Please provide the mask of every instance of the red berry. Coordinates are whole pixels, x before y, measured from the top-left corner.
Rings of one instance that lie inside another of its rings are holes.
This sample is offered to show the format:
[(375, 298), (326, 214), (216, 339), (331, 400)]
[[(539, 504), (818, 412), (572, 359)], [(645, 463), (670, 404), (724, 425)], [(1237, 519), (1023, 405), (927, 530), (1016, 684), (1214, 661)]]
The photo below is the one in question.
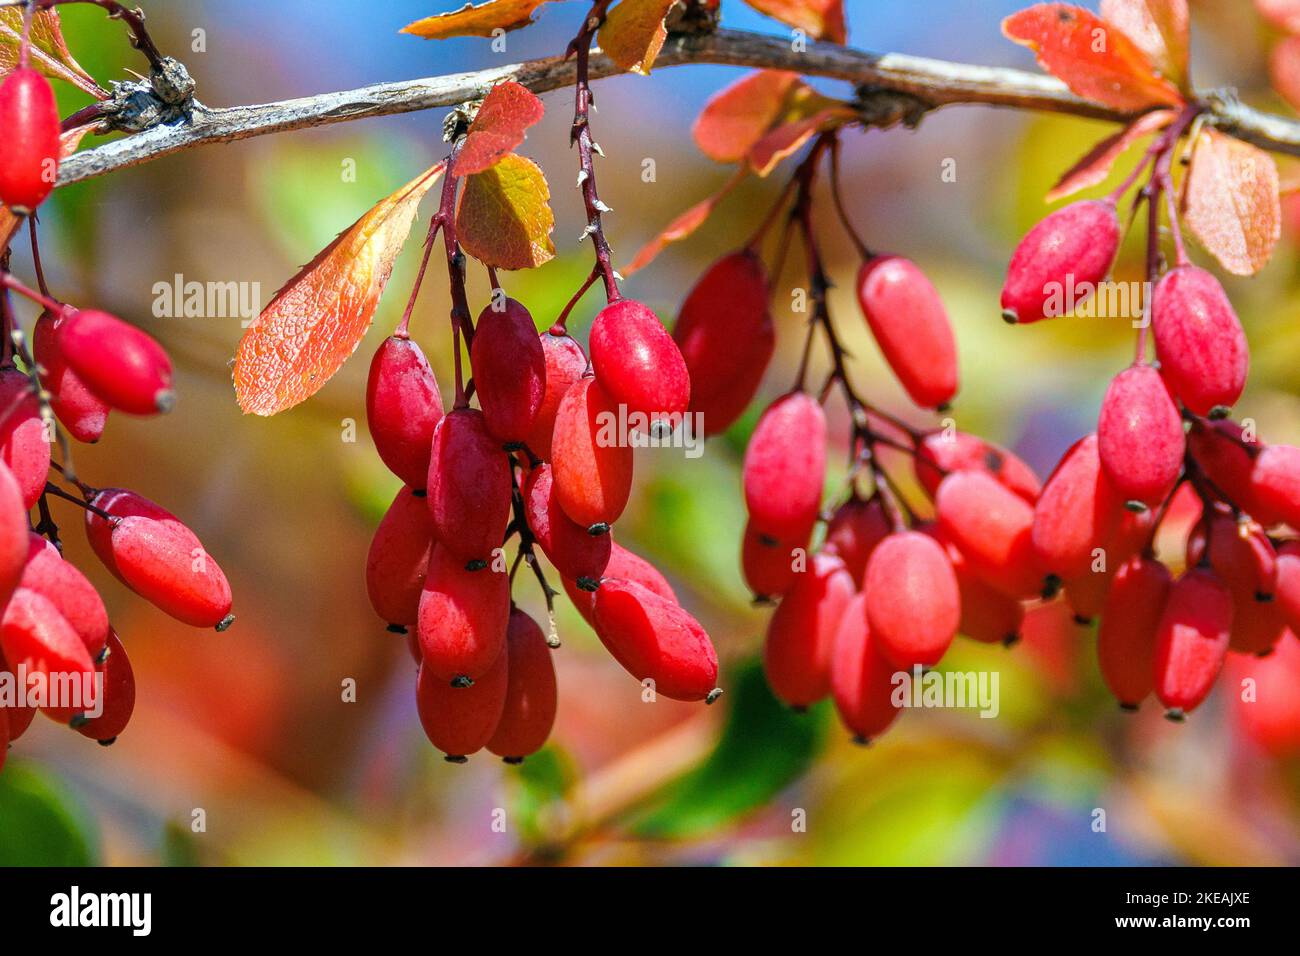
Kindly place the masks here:
[(792, 707), (806, 707), (830, 694), (830, 672), (835, 636), (841, 619), (856, 590), (856, 583), (839, 558), (818, 553), (808, 567), (797, 574), (770, 620), (764, 650), (764, 667), (768, 682), (777, 697)]
[(19, 484), (25, 506), (29, 509), (35, 506), (44, 491), (50, 466), (52, 433), (47, 436), (46, 427), (41, 415), (40, 404), (34, 392), (32, 379), (13, 367), (0, 370), (0, 411), (8, 410), (8, 416), (0, 424), (0, 459), (7, 465)]
[[(0, 724), (5, 723), (7, 716), (8, 741), (10, 745), (24, 735), (36, 716), (36, 707), (12, 707), (0, 706)], [(0, 675), (4, 675), (4, 679), (10, 682), (10, 686), (16, 686), (16, 675), (6, 660), (2, 649), (0, 649)], [(6, 747), (0, 745), (0, 766), (3, 765)]]
[(162, 346), (145, 332), (107, 313), (92, 309), (66, 313), (57, 331), (57, 345), (68, 365), (94, 394), (109, 406), (131, 414), (146, 415), (170, 411), (176, 401), (172, 387), (172, 365)]
[(1103, 401), (1097, 431), (1100, 462), (1120, 498), (1154, 506), (1162, 502), (1172, 489), (1181, 472), (1185, 450), (1184, 432), (1181, 417), (1159, 372), (1147, 365), (1135, 365), (1121, 372), (1112, 382)]
[(1259, 510), (1296, 528), (1300, 528), (1300, 448), (1287, 445), (1268, 445), (1256, 456), (1250, 473), (1249, 498)]
[(133, 714), (136, 697), (136, 689), (134, 673), (125, 649), (116, 633), (110, 629), (107, 641), (108, 655), (98, 669), (103, 675), (103, 710), (100, 716), (87, 719), (76, 726), (77, 731), (86, 737), (104, 744), (111, 743), (125, 730)]
[(58, 331), (65, 319), (62, 313), (54, 313), (47, 310), (41, 314), (34, 326), (32, 349), (34, 359), (42, 370), (41, 382), (51, 395), (51, 407), (60, 422), (77, 441), (95, 443), (102, 436), (110, 409), (109, 405), (95, 395), (68, 365), (59, 344)]
[(639, 302), (623, 299), (609, 304), (596, 316), (591, 329), (589, 342), (591, 358), (596, 376), (615, 404), (625, 405), (629, 415), (637, 414), (647, 416), (651, 421), (666, 419), (670, 428), (676, 426), (676, 417), (686, 412), (690, 400), (691, 379), (685, 362), (676, 344), (653, 311)]
[[(676, 595), (667, 579), (648, 561), (611, 540), (611, 553), (604, 577), (634, 582), (672, 603), (678, 603)], [(562, 578), (566, 592), (577, 609), (590, 626), (595, 627), (595, 593), (578, 588), (572, 579)]]
[(1032, 469), (1017, 456), (993, 443), (962, 432), (942, 430), (929, 433), (920, 442), (914, 460), (916, 476), (932, 499), (946, 474), (957, 471), (977, 470), (989, 472), (1002, 484), (1032, 504), (1036, 501), (1041, 491), (1041, 483)]
[(1100, 465), (1097, 436), (1093, 434), (1082, 439), (1069, 450), (1048, 480), (1035, 507), (1032, 539), (1043, 569), (1064, 581), (1090, 572), (1095, 557), (1094, 550), (1105, 546), (1110, 540), (1118, 523), (1122, 502)]
[(987, 473), (969, 471), (950, 474), (939, 487), (936, 502), (938, 524), (946, 540), (955, 545), (967, 559), (972, 572), (986, 583), (1013, 598), (1028, 598), (1038, 595), (1043, 589), (1045, 575), (1033, 545), (1034, 508)]
[(639, 681), (653, 680), (655, 693), (677, 700), (694, 701), (708, 698), (716, 688), (718, 664), (716, 652), (708, 635), (700, 624), (681, 607), (637, 583), (607, 577), (595, 595), (596, 633), (615, 659)]
[(1210, 570), (1194, 568), (1184, 573), (1172, 586), (1157, 628), (1154, 664), (1156, 697), (1176, 716), (1189, 712), (1201, 703), (1209, 693), (1222, 667), (1228, 650), (1233, 618), (1233, 602), (1231, 592)]
[(1118, 568), (1113, 575), (1101, 614), (1097, 648), (1099, 666), (1106, 685), (1122, 706), (1133, 710), (1153, 690), (1155, 677), (1155, 654), (1157, 631), (1166, 606), (1171, 585), (1170, 573), (1163, 564), (1151, 558), (1135, 557)]
[(1277, 573), (1277, 554), (1271, 542), (1257, 524), (1241, 523), (1229, 513), (1218, 511), (1209, 518), (1207, 555), (1205, 525), (1199, 525), (1188, 541), (1187, 563), (1189, 567), (1200, 563), (1204, 555), (1217, 575), (1237, 597), (1246, 600), (1268, 601), (1275, 594)]
[(473, 571), (466, 570), (464, 560), (439, 543), (434, 546), (418, 612), (418, 631), (425, 669), (434, 677), (447, 683), (464, 677), (475, 682), (488, 673), (504, 649), (510, 605), (509, 575), (490, 568)]
[(1212, 274), (1198, 267), (1186, 265), (1169, 270), (1157, 283), (1152, 296), (1151, 322), (1161, 372), (1175, 395), (1195, 414), (1204, 415), (1217, 407), (1230, 407), (1238, 400), (1245, 386), (1249, 362), (1248, 344), (1243, 330), (1222, 286)]
[(366, 582), (369, 599), (377, 615), (389, 625), (390, 630), (405, 632), (408, 626), (417, 624), (419, 604), (427, 573), (434, 541), (432, 523), (424, 496), (417, 496), (409, 486), (403, 486), (398, 492), (377, 528), (368, 551), (366, 570)]
[[(1279, 758), (1293, 757), (1300, 752), (1300, 669), (1300, 640), (1289, 633), (1278, 645), (1274, 653), (1265, 658), (1230, 658), (1228, 673), (1230, 677), (1228, 683), (1234, 702), (1235, 717), (1245, 734), (1268, 753)], [(1248, 678), (1253, 684), (1253, 694), (1246, 696), (1242, 687)]]
[(27, 588), (19, 588), (12, 595), (0, 620), (0, 643), (5, 659), (16, 669), (25, 667), (28, 674), (42, 674), (48, 676), (71, 676), (78, 679), (93, 676), (94, 664), (78, 634), (47, 598)]
[(458, 762), (486, 746), (496, 730), (505, 706), (508, 684), (508, 656), (503, 649), (496, 659), (472, 686), (454, 687), (430, 666), (427, 660), (421, 667), (417, 681), (416, 699), (419, 716), (425, 733), (434, 746), (445, 753), (449, 761)]
[(496, 301), (480, 312), (470, 353), (475, 387), (488, 429), (494, 437), (505, 443), (525, 442), (530, 434), (545, 396), (547, 365), (546, 356), (531, 315), (522, 304), (506, 297), (498, 310)]
[(23, 573), (29, 551), (28, 526), (28, 517), (19, 485), (7, 466), (0, 462), (0, 607), (8, 599), (18, 585)]
[(567, 334), (559, 335), (544, 332), (539, 337), (545, 361), (545, 392), (527, 440), (528, 449), (543, 460), (550, 461), (552, 456), (552, 442), (556, 418), (562, 400), (572, 385), (581, 379), (588, 366), (586, 355), (579, 344)]
[(743, 468), (744, 493), (751, 524), (761, 532), (784, 541), (796, 542), (807, 539), (818, 517), (826, 470), (826, 420), (821, 406), (812, 396), (796, 391), (778, 399), (764, 412), (755, 429), (746, 452)]
[(617, 520), (626, 506), (630, 494), (633, 471), (633, 449), (620, 441), (617, 431), (618, 416), (614, 401), (595, 378), (585, 377), (571, 387), (561, 402), (556, 418), (552, 449), (554, 493), (566, 514), (579, 525), (598, 532)]
[(1196, 419), (1187, 435), (1188, 448), (1198, 465), (1218, 489), (1231, 496), (1235, 502), (1263, 525), (1269, 527), (1282, 523), (1282, 519), (1254, 498), (1251, 480), (1255, 457), (1266, 447), (1256, 440), (1247, 440), (1247, 434), (1239, 423), (1228, 420), (1212, 421)]
[(876, 497), (866, 500), (854, 497), (839, 507), (833, 515), (828, 525), (823, 551), (841, 557), (855, 582), (861, 582), (869, 559), (876, 546), (892, 532), (892, 525), (880, 498)]
[(862, 311), (886, 360), (913, 402), (924, 408), (944, 408), (952, 399), (958, 390), (958, 365), (956, 345), (947, 312), (936, 290), (922, 271), (912, 261), (896, 256), (876, 256), (864, 262), (857, 276), (857, 294)]
[(712, 264), (687, 296), (672, 335), (680, 349), (690, 376), (690, 411), (703, 416), (704, 435), (718, 434), (730, 427), (752, 401), (775, 350), (775, 331), (769, 309), (770, 289), (762, 258), (747, 249), (727, 255)]
[(1012, 257), (1001, 297), (1004, 318), (1009, 322), (1028, 323), (1070, 312), (1095, 292), (1097, 284), (1105, 280), (1115, 259), (1121, 237), (1120, 225), (1114, 204), (1101, 201), (1079, 201), (1057, 210), (1038, 223), (1023, 239)]
[(493, 753), (514, 764), (540, 749), (549, 737), (555, 719), (557, 707), (557, 691), (555, 671), (550, 649), (538, 624), (524, 612), (514, 608), (511, 613), (507, 637), (508, 679), (503, 711), (487, 747)]
[(427, 481), (427, 501), (436, 538), (443, 546), (461, 556), (464, 561), (491, 562), (495, 550), (501, 548), (511, 509), (512, 482), (510, 461), (500, 442), (488, 432), (483, 414), (475, 409), (463, 408), (454, 410), (442, 419), (435, 430)]
[(892, 703), (895, 668), (881, 653), (867, 626), (866, 594), (858, 594), (850, 601), (843, 615), (834, 640), (831, 674), (832, 693), (841, 720), (860, 742), (865, 743), (878, 736), (890, 726), (900, 711)]
[(1276, 599), (1279, 609), (1291, 629), (1300, 633), (1300, 541), (1286, 541), (1278, 547), (1276, 561)]
[(413, 489), (424, 489), (427, 481), (434, 432), (444, 413), (441, 397), (433, 371), (419, 346), (409, 338), (394, 335), (386, 338), (374, 355), (370, 368), (366, 396), (367, 423), (380, 458), (389, 469)]
[(593, 535), (570, 519), (560, 506), (554, 493), (551, 465), (541, 464), (528, 475), (523, 491), (525, 510), (529, 528), (543, 552), (563, 577), (573, 579), (586, 590), (594, 590), (609, 564), (612, 547), (611, 536), (607, 534)]
[(48, 81), (37, 71), (24, 67), (13, 70), (0, 85), (0, 129), (4, 130), (4, 150), (0, 154), (0, 201), (17, 212), (30, 213), (38, 207), (55, 187), (61, 153), (59, 116), (54, 93)]
[(1077, 577), (1066, 580), (1063, 587), (1064, 597), (1078, 624), (1083, 625), (1089, 624), (1101, 614), (1112, 580), (1109, 565), (1106, 570), (1089, 571)]
[(92, 659), (97, 659), (103, 651), (109, 632), (108, 613), (100, 596), (89, 580), (72, 564), (64, 559), (54, 544), (32, 532), (29, 536), (29, 556), (19, 585), (41, 595), (51, 602), (77, 633)]
[(928, 666), (938, 662), (952, 642), (960, 622), (960, 592), (953, 567), (942, 546), (930, 536), (920, 532), (910, 531), (892, 535), (878, 546), (868, 563), (864, 587), (868, 627), (885, 657), (899, 668), (908, 669), (918, 664)]
[(222, 631), (233, 622), (231, 589), (222, 570), (204, 548), (198, 537), (172, 514), (142, 496), (120, 489), (106, 489), (95, 494), (88, 503), (117, 519), (111, 522), (90, 511), (86, 511), (86, 534), (99, 559), (131, 589), (174, 618), (195, 627), (214, 627)]
[(806, 561), (809, 539), (807, 535), (796, 544), (787, 543), (755, 528), (752, 519), (746, 525), (742, 541), (742, 569), (745, 580), (757, 599), (771, 598), (784, 593), (794, 579), (795, 565), (798, 560)]

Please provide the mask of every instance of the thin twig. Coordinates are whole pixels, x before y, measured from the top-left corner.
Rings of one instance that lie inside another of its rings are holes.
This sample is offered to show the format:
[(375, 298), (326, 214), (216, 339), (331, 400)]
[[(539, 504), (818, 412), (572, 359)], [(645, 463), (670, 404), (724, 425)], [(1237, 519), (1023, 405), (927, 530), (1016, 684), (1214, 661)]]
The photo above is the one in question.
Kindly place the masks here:
[[(60, 165), (60, 185), (99, 176), (197, 146), (362, 119), (453, 106), (484, 95), (494, 85), (509, 78), (539, 94), (575, 84), (576, 64), (562, 57), (552, 57), (478, 71), (402, 81), (259, 105), (212, 109), (196, 103), (188, 117), (75, 154)], [(671, 35), (656, 61), (656, 69), (706, 63), (786, 70), (908, 93), (931, 106), (974, 104), (1053, 112), (1118, 122), (1130, 121), (1134, 116), (1077, 97), (1055, 78), (1025, 71), (957, 63), (893, 53), (878, 54), (825, 43), (810, 42), (805, 51), (794, 52), (788, 38), (723, 29), (712, 34)], [(1223, 131), (1265, 149), (1300, 156), (1300, 122), (1254, 110), (1225, 93), (1213, 92), (1204, 95), (1208, 119)], [(593, 80), (624, 72), (607, 57), (593, 50), (588, 69)]]

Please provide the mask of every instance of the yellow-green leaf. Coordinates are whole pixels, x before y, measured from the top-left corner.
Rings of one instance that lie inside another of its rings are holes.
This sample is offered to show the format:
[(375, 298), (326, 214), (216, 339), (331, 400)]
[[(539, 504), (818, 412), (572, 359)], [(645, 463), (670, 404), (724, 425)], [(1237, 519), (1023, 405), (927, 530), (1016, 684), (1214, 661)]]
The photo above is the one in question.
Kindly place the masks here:
[(465, 178), (456, 218), (457, 235), (466, 252), (488, 265), (504, 269), (534, 268), (553, 258), (555, 251), (550, 235), (554, 225), (553, 213), (549, 205), (549, 188), (541, 169), (527, 158), (511, 152), (490, 168)]
[[(69, 82), (97, 99), (106, 99), (108, 95), (77, 62), (69, 51), (62, 34), (58, 10), (46, 10), (34, 14), (30, 38), (31, 45), (29, 65), (48, 77)], [(18, 7), (0, 8), (0, 76), (6, 75), (17, 66), (23, 26), (23, 10)]]

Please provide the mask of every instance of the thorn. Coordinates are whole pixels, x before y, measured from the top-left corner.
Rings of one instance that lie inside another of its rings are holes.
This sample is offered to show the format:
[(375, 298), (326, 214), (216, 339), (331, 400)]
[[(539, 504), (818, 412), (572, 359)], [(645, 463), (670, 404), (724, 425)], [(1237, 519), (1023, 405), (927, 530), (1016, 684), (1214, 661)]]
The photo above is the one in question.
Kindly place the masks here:
[(592, 151), (603, 158), (606, 157), (602, 149), (598, 143), (592, 140), (591, 147)]
[(577, 187), (581, 188), (589, 177), (587, 170), (583, 169), (579, 171), (577, 179)]
[(593, 204), (594, 208), (599, 212), (603, 214), (606, 213), (613, 213), (613, 209), (599, 199), (596, 199)]

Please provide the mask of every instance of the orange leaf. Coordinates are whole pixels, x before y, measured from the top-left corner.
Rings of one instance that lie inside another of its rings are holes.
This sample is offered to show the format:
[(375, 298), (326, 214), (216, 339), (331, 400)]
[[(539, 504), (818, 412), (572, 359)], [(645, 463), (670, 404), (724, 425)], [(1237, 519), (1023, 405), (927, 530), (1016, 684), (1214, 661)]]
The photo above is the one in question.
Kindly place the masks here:
[(715, 161), (729, 163), (740, 161), (778, 120), (792, 91), (801, 81), (796, 73), (761, 69), (746, 76), (711, 98), (695, 121), (693, 134), (697, 144), (704, 154)]
[(1145, 114), (1117, 133), (1100, 141), (1065, 174), (1047, 195), (1046, 199), (1049, 203), (1102, 182), (1109, 174), (1115, 162), (1137, 140), (1161, 129), (1173, 120), (1177, 114), (1171, 110), (1157, 110)]
[(1185, 188), (1183, 220), (1204, 246), (1230, 272), (1240, 275), (1254, 275), (1267, 263), (1280, 235), (1279, 175), (1274, 160), (1267, 152), (1207, 127), (1202, 130), (1197, 140)]
[(234, 381), (237, 399), (244, 412), (269, 416), (303, 402), (323, 386), (355, 350), (369, 326), (396, 259), (408, 235), (422, 198), (441, 176), (445, 164), (439, 163), (375, 206), (325, 248), (277, 294), (247, 330), (238, 347), (234, 365)]
[(856, 119), (857, 115), (852, 109), (842, 105), (835, 105), (822, 110), (810, 116), (778, 126), (756, 143), (749, 152), (749, 164), (760, 177), (765, 177), (783, 160), (798, 150), (815, 134)]
[(453, 175), (460, 177), (479, 172), (493, 165), (523, 142), (527, 128), (539, 122), (544, 112), (542, 101), (528, 89), (513, 81), (506, 81), (496, 86), (488, 93), (468, 131), (453, 168)]
[(400, 31), (429, 39), (440, 39), (463, 36), (491, 37), (497, 29), (509, 31), (526, 26), (532, 22), (532, 13), (547, 0), (489, 0), (477, 6), (471, 3), (456, 11), (431, 16), (409, 24)]
[(549, 205), (549, 187), (541, 170), (533, 161), (512, 152), (490, 168), (466, 178), (462, 189), (456, 219), (457, 236), (465, 251), (487, 265), (504, 269), (534, 268), (553, 258), (556, 253), (550, 235), (555, 221)]
[[(30, 66), (48, 77), (60, 79), (76, 86), (88, 94), (102, 101), (109, 96), (77, 62), (70, 53), (61, 31), (61, 22), (57, 10), (39, 11), (34, 15), (30, 37), (31, 43)], [(23, 10), (17, 7), (0, 9), (0, 77), (6, 74), (16, 67), (23, 26)]]
[(1123, 31), (1161, 74), (1181, 89), (1188, 90), (1188, 66), (1190, 42), (1190, 24), (1187, 0), (1102, 0), (1100, 10), (1103, 19)]
[(1256, 6), (1260, 14), (1278, 28), (1287, 32), (1300, 33), (1300, 0), (1255, 0)]
[(1155, 105), (1181, 105), (1182, 97), (1177, 88), (1157, 73), (1140, 49), (1119, 29), (1106, 23), (1088, 10), (1063, 3), (1041, 3), (1005, 18), (1002, 29), (1007, 37), (1034, 50), (1038, 62), (1043, 68), (1063, 81), (1076, 95), (1120, 110), (1137, 111)]
[(624, 69), (640, 74), (648, 74), (667, 36), (664, 19), (675, 0), (621, 0), (607, 15), (598, 37), (600, 47), (614, 62)]
[[(83, 138), (94, 128), (94, 124), (88, 124), (65, 131), (60, 134), (61, 152), (61, 158), (66, 158), (76, 152)], [(0, 203), (0, 252), (7, 248), (9, 242), (22, 223), (22, 219), (16, 216), (4, 205)]]
[(745, 0), (752, 8), (783, 23), (801, 30), (813, 38), (843, 44), (847, 42), (847, 33), (842, 0)]
[(638, 252), (632, 261), (622, 272), (628, 276), (649, 264), (668, 244), (687, 238), (705, 222), (719, 203), (744, 179), (749, 171), (743, 165), (720, 190), (682, 213)]

